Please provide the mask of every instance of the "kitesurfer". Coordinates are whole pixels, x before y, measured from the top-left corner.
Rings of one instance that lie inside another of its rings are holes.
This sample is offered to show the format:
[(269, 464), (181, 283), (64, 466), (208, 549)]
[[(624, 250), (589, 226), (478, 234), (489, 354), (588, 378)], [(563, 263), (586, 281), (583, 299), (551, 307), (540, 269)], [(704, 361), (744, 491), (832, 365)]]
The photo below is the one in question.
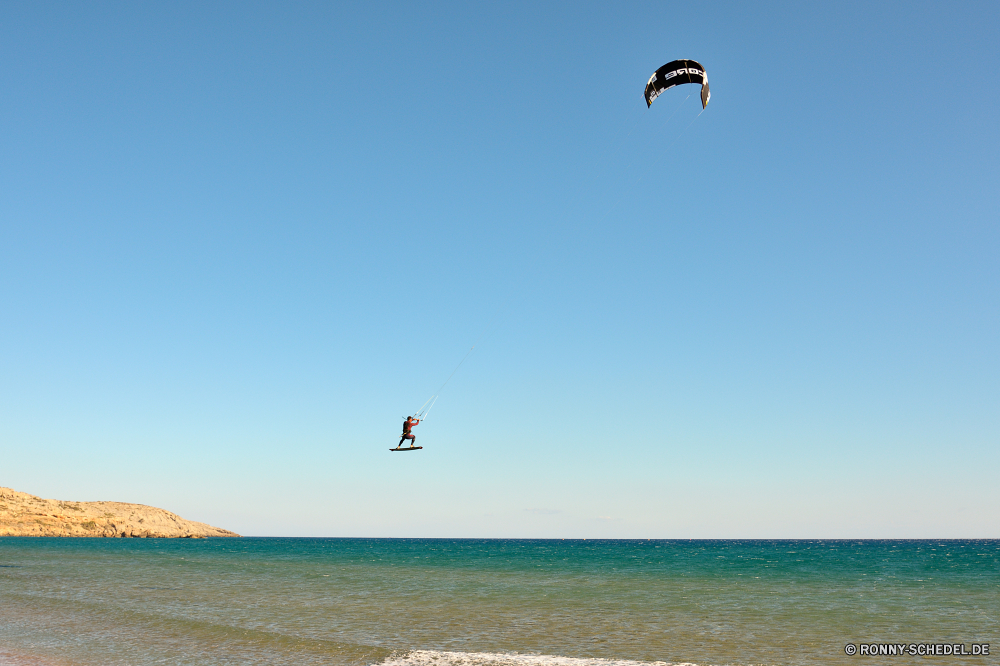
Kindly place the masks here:
[(410, 447), (415, 446), (415, 437), (411, 432), (411, 428), (419, 424), (420, 420), (416, 419), (412, 416), (407, 416), (403, 424), (403, 430), (400, 441), (396, 448), (400, 447), (405, 440), (411, 440)]

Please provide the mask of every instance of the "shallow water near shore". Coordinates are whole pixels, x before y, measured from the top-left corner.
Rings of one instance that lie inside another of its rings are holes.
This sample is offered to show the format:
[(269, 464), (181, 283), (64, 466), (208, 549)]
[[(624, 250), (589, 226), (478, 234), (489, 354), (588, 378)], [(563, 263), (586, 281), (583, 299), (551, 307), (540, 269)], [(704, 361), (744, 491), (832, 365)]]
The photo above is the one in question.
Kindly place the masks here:
[[(0, 664), (144, 665), (149, 664), (311, 664), (411, 666), (632, 666), (652, 662), (708, 664), (828, 664), (867, 659), (844, 654), (847, 643), (991, 643), (991, 657), (947, 657), (947, 664), (1000, 664), (1000, 541), (726, 541), (318, 539), (256, 538), (192, 540), (0, 538)], [(892, 657), (901, 664), (920, 657)]]

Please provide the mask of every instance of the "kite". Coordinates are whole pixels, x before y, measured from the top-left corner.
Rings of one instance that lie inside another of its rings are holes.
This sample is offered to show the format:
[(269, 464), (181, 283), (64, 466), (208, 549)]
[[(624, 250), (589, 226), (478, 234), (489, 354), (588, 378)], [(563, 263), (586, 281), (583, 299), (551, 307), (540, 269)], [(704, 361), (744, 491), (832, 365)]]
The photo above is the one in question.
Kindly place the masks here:
[(648, 108), (656, 98), (666, 90), (675, 86), (688, 83), (701, 84), (701, 99), (704, 110), (710, 98), (710, 92), (705, 68), (695, 60), (674, 60), (657, 69), (649, 80), (645, 89), (645, 98)]

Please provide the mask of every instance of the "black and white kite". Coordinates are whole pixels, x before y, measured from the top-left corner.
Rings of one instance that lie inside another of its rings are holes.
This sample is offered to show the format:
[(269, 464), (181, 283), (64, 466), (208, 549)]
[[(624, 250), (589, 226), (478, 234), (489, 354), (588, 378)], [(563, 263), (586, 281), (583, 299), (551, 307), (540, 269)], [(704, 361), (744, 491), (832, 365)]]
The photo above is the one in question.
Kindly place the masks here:
[(704, 110), (710, 98), (710, 92), (705, 68), (695, 60), (674, 60), (657, 69), (649, 80), (645, 89), (645, 97), (648, 108), (656, 97), (666, 90), (677, 85), (692, 83), (701, 85), (701, 99)]

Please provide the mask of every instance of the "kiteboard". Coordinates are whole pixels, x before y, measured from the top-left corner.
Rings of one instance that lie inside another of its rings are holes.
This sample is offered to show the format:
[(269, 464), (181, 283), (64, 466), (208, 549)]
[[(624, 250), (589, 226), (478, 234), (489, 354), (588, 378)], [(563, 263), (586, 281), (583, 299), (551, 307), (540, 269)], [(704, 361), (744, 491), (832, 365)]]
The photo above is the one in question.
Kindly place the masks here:
[(393, 451), (407, 451), (418, 450), (424, 448), (421, 446), (419, 447), (413, 446), (409, 447), (401, 447), (391, 448), (388, 450)]

